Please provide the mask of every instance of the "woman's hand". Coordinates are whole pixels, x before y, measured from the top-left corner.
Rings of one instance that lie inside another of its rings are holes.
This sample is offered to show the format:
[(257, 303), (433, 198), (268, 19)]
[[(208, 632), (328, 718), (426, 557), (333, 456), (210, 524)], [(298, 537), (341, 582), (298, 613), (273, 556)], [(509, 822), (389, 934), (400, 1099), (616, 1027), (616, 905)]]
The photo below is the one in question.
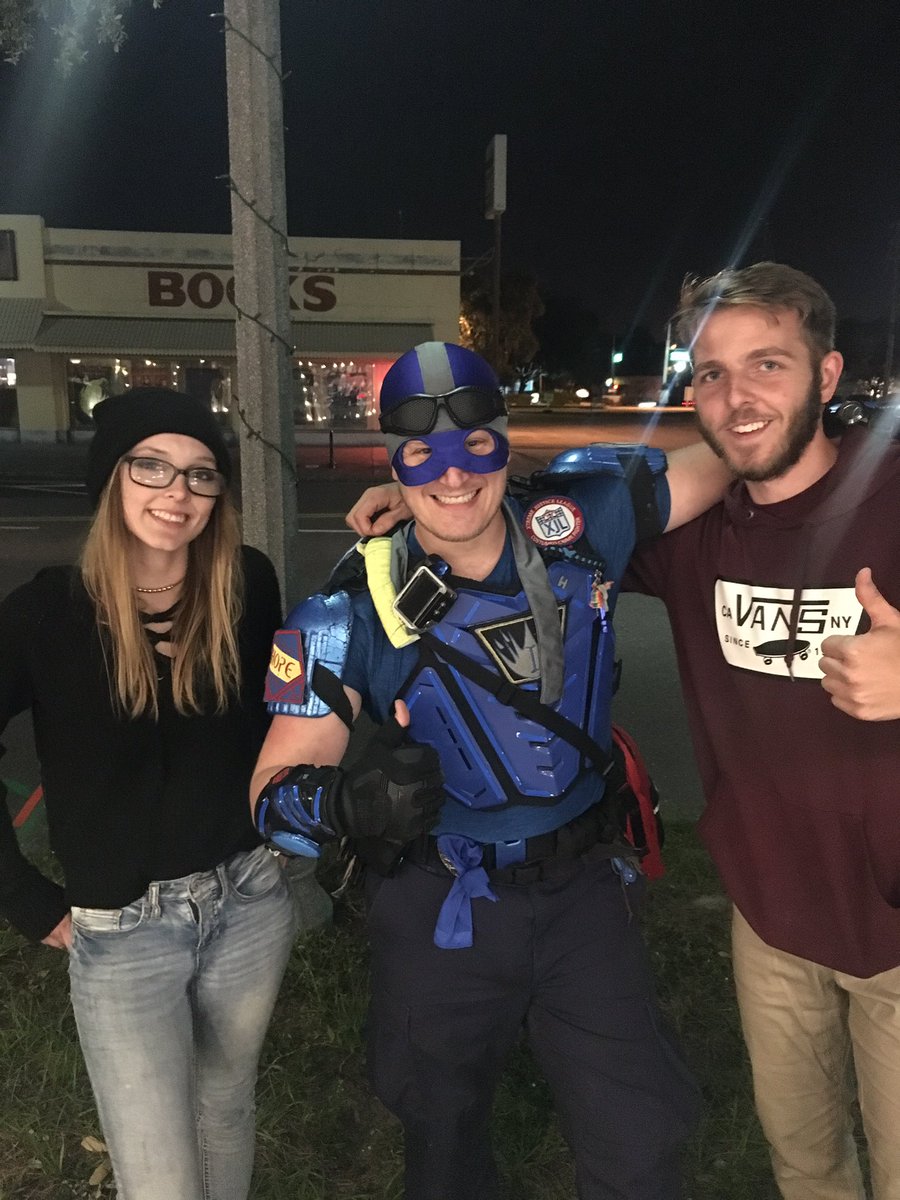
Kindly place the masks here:
[(399, 487), (395, 482), (367, 488), (345, 517), (345, 523), (359, 535), (365, 537), (378, 536), (386, 533), (400, 521), (409, 519), (412, 514), (406, 505)]
[(42, 944), (54, 948), (68, 951), (72, 944), (72, 927), (71, 916), (68, 912), (52, 931), (42, 940)]

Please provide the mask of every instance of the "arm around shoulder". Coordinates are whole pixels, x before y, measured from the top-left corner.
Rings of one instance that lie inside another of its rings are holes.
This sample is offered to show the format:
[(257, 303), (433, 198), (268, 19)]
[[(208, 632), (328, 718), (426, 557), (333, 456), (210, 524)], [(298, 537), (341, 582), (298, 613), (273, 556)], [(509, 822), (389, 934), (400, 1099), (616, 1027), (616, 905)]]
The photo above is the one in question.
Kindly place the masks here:
[(704, 442), (698, 442), (667, 454), (668, 465), (667, 476), (671, 503), (669, 520), (665, 528), (666, 533), (693, 519), (720, 501), (733, 477), (725, 465)]
[(409, 519), (412, 515), (405, 502), (396, 481), (367, 488), (345, 516), (345, 523), (361, 537), (370, 537), (383, 535), (389, 532), (398, 522)]

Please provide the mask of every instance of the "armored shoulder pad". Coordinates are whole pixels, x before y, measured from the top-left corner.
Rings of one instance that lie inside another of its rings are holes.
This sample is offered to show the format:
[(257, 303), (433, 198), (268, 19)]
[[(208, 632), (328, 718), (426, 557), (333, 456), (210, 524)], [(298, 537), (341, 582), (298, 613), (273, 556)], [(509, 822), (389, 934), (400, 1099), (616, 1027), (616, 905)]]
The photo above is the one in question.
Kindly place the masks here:
[(335, 565), (323, 589), (324, 594), (331, 595), (339, 591), (344, 591), (352, 594), (366, 588), (366, 573), (364, 557), (361, 551), (362, 542), (358, 542), (343, 555)]
[(548, 466), (531, 478), (542, 486), (557, 480), (570, 480), (597, 474), (608, 474), (625, 479), (630, 479), (640, 463), (644, 463), (654, 475), (664, 472), (667, 466), (665, 453), (661, 450), (641, 444), (622, 444), (598, 442), (564, 451), (549, 462)]
[(320, 693), (320, 680), (328, 678), (339, 683), (348, 655), (352, 625), (352, 606), (348, 591), (337, 591), (330, 595), (316, 594), (303, 601), (291, 611), (283, 628), (276, 632), (265, 687), (265, 699), (270, 713), (319, 718), (334, 710), (347, 722), (336, 693), (346, 701), (342, 688), (328, 687), (328, 701)]
[(372, 542), (389, 542), (391, 546), (391, 569), (396, 578), (395, 582), (401, 580), (405, 572), (406, 552), (405, 530), (409, 523), (408, 519), (396, 524), (387, 533), (374, 537), (363, 538), (344, 554), (334, 567), (323, 589), (324, 593), (330, 595), (337, 591), (347, 591), (351, 595), (371, 589), (371, 573), (366, 561), (368, 548)]

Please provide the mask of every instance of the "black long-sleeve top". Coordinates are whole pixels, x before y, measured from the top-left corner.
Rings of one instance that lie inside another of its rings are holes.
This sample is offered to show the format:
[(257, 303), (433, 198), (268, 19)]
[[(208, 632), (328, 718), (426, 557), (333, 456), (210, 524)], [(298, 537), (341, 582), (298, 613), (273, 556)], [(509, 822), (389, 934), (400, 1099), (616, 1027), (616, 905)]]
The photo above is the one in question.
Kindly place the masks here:
[(0, 602), (0, 733), (14, 714), (31, 709), (51, 844), (64, 872), (65, 890), (46, 878), (21, 853), (4, 804), (0, 803), (0, 912), (27, 937), (38, 940), (50, 933), (71, 906), (121, 908), (141, 896), (151, 881), (176, 878), (215, 867), (229, 855), (259, 844), (248, 813), (248, 783), (269, 722), (261, 697), (273, 632), (281, 620), (277, 578), (267, 557), (244, 546), (245, 600), (239, 631), (242, 689), (225, 711), (183, 716), (174, 708), (169, 672), (161, 672), (158, 718), (122, 716), (114, 707), (94, 611), (76, 568), (49, 567)]

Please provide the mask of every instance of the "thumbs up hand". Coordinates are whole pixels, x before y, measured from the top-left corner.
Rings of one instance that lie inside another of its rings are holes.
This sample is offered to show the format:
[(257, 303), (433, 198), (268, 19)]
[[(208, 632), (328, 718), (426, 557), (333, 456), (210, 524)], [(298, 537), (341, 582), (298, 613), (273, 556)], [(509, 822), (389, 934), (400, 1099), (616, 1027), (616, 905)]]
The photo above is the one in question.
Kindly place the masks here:
[(867, 633), (855, 636), (831, 635), (822, 642), (820, 665), (823, 675), (822, 686), (831, 695), (832, 703), (847, 714), (861, 720), (880, 721), (900, 719), (900, 612), (884, 598), (874, 583), (870, 568), (863, 568), (856, 576), (856, 596), (871, 621), (871, 628)]

